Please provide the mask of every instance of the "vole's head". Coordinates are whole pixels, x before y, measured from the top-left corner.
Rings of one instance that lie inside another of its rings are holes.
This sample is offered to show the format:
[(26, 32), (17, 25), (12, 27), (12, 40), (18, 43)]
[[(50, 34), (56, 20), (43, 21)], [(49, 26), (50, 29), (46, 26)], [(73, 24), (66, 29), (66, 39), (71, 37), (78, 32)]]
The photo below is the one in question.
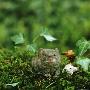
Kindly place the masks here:
[(55, 62), (59, 60), (60, 60), (60, 56), (59, 51), (56, 47), (56, 49), (43, 49), (41, 48), (38, 53), (39, 57), (51, 62)]

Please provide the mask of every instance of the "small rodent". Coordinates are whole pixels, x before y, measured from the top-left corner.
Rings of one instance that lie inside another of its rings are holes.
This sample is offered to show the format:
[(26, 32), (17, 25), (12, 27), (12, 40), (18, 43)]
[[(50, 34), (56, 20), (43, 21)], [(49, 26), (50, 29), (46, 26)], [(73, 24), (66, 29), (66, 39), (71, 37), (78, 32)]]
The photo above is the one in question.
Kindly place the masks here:
[(57, 48), (55, 49), (45, 49), (41, 48), (41, 50), (40, 48), (37, 54), (32, 60), (32, 66), (35, 72), (36, 71), (38, 73), (43, 75), (47, 77), (50, 76), (57, 76), (59, 74), (60, 68), (59, 70), (60, 65), (59, 67), (60, 63), (60, 54), (58, 49)]

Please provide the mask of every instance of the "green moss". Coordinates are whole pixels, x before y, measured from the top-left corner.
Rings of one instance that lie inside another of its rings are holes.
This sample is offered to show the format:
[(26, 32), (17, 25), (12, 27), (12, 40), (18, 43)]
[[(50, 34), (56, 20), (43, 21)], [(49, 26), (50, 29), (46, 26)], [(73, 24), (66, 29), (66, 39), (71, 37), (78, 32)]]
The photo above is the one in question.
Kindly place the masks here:
[(60, 70), (61, 72), (58, 78), (46, 78), (42, 76), (38, 75), (33, 72), (32, 71), (31, 64), (31, 60), (28, 52), (26, 53), (20, 52), (22, 53), (15, 52), (8, 50), (4, 50), (6, 49), (2, 50), (2, 52), (0, 52), (0, 55), (4, 55), (2, 56), (2, 60), (0, 60), (0, 87), (5, 88), (3, 87), (7, 84), (10, 84), (19, 82), (18, 87), (19, 90), (37, 90), (35, 89), (40, 90), (73, 90), (81, 88), (86, 88), (84, 89), (90, 88), (90, 74), (87, 73), (83, 71), (80, 71), (76, 72), (71, 76), (66, 73), (62, 73), (62, 70), (64, 65), (65, 64), (61, 65), (61, 69)]

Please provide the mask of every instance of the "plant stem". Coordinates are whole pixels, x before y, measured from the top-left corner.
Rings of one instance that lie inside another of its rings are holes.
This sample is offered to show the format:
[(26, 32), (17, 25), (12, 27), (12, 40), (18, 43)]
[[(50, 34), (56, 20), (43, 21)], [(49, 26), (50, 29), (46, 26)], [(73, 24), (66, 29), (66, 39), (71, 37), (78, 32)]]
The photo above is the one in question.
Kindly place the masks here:
[(53, 82), (47, 86), (46, 89), (55, 83), (56, 82)]
[(33, 39), (33, 43), (38, 39), (40, 35), (38, 35)]

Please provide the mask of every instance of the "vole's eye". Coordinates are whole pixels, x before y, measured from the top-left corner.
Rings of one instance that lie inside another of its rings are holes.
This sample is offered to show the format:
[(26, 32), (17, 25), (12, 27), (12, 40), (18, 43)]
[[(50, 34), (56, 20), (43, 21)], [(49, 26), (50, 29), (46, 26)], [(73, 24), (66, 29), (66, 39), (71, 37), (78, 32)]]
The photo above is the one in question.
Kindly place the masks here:
[(55, 53), (54, 56), (56, 56)]
[(42, 55), (45, 55), (43, 52)]
[(48, 55), (44, 54), (42, 54), (46, 57)]

